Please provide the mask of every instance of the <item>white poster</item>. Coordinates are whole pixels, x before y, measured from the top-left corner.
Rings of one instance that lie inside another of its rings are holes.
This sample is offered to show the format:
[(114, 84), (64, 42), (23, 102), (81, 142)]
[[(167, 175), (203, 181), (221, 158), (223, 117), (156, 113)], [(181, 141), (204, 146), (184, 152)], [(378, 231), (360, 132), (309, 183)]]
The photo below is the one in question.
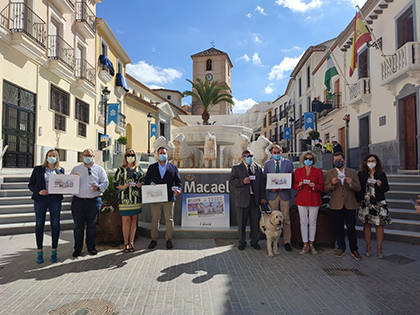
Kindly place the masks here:
[(80, 176), (72, 174), (73, 175), (57, 174), (50, 174), (49, 177), (48, 194), (79, 194), (79, 186)]
[(142, 203), (149, 203), (166, 202), (168, 201), (167, 190), (167, 185), (165, 184), (159, 184), (157, 185), (142, 185), (141, 189), (142, 195)]
[(291, 173), (269, 173), (268, 172), (267, 177), (266, 189), (291, 189), (292, 183), (292, 177)]

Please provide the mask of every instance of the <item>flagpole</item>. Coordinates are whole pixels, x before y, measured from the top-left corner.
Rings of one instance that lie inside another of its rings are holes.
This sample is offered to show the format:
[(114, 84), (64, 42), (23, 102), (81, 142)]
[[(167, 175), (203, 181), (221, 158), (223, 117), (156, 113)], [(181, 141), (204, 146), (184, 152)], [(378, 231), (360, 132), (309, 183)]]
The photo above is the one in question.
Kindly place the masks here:
[(350, 85), (347, 80), (346, 77), (347, 76), (344, 76), (342, 71), (331, 50), (331, 48), (328, 48), (328, 50), (330, 54), (330, 55), (333, 59), (334, 62), (338, 69), (340, 73), (340, 77), (341, 75), (344, 79), (347, 86), (349, 87), (350, 93), (352, 93), (355, 98), (356, 96), (355, 94), (350, 87)]
[(373, 32), (369, 27), (362, 12), (361, 11), (360, 7), (357, 4), (356, 6), (362, 19), (362, 21), (365, 26), (368, 30), (372, 37), (376, 45), (380, 50), (382, 58), (384, 59), (391, 73), (394, 73), (388, 61), (385, 57), (385, 55), (383, 51), (381, 46), (379, 45), (375, 36)]

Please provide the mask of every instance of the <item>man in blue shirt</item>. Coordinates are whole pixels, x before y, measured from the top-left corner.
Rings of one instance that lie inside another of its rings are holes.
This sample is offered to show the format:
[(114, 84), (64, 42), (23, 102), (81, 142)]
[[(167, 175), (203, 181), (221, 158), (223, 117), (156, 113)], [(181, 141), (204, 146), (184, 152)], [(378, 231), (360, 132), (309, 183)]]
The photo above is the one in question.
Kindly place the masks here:
[(152, 203), (150, 204), (152, 217), (151, 226), (151, 241), (148, 247), (149, 249), (153, 249), (157, 245), (157, 241), (159, 230), (159, 222), (161, 215), (162, 208), (163, 208), (166, 224), (166, 246), (168, 250), (174, 247), (171, 241), (173, 232), (174, 223), (173, 219), (174, 213), (174, 206), (177, 195), (179, 197), (182, 187), (181, 179), (177, 166), (167, 161), (168, 157), (167, 150), (165, 147), (159, 147), (157, 151), (158, 157), (158, 162), (149, 165), (146, 175), (145, 180), (146, 185), (166, 184), (167, 190), (168, 201), (164, 202)]

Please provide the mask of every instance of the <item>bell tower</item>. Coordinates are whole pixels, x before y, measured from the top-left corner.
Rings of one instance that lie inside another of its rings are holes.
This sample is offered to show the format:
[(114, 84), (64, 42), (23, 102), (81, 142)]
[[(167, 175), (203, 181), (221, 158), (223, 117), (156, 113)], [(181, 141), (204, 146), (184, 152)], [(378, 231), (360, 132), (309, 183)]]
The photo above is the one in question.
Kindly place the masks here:
[[(198, 77), (203, 81), (207, 78), (211, 81), (215, 80), (222, 84), (225, 84), (231, 88), (231, 69), (233, 66), (228, 54), (213, 47), (212, 48), (198, 53), (191, 56), (193, 63), (193, 81), (195, 84)], [(209, 112), (212, 115), (223, 115), (232, 114), (232, 105), (226, 102), (222, 102), (214, 106)], [(201, 115), (202, 111), (201, 106), (192, 100), (192, 115)]]

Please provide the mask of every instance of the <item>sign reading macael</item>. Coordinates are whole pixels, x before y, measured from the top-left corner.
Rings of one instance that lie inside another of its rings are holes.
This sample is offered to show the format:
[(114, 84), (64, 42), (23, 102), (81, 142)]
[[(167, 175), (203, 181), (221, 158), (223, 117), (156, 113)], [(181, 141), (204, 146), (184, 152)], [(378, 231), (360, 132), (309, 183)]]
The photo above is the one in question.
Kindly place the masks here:
[(229, 186), (229, 182), (227, 179), (225, 183), (219, 183), (221, 184), (215, 183), (197, 183), (193, 180), (194, 181), (185, 181), (184, 184), (184, 190), (183, 188), (184, 193), (191, 193), (195, 194), (198, 193), (219, 194), (228, 194), (230, 193)]

